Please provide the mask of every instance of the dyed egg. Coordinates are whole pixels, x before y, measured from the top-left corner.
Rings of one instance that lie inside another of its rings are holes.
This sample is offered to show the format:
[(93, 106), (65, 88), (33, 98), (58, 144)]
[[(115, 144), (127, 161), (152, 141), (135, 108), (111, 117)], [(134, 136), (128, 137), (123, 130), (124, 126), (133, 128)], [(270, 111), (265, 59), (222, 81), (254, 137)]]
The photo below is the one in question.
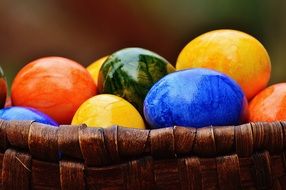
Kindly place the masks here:
[(135, 128), (144, 129), (145, 127), (144, 122), (141, 116), (137, 110), (128, 102), (122, 98), (114, 95), (106, 94), (102, 94), (93, 97), (84, 102), (77, 111), (73, 119), (72, 124), (80, 124), (84, 123), (88, 125), (88, 126), (101, 127), (105, 128), (113, 125), (117, 125), (130, 128)]
[(5, 120), (30, 120), (45, 124), (51, 125), (54, 126), (58, 126), (57, 122), (56, 122), (48, 116), (45, 114), (32, 108), (22, 107), (8, 107), (10, 108), (5, 108), (0, 110), (0, 119)]
[(190, 68), (210, 68), (224, 73), (236, 80), (243, 90), (248, 100), (255, 96), (257, 93), (266, 87), (270, 77), (271, 67), (270, 59), (267, 52), (261, 43), (253, 37), (243, 32), (232, 30), (216, 30), (204, 34), (196, 38), (186, 45), (179, 55), (176, 65), (176, 69), (179, 70)]
[(146, 120), (151, 127), (156, 128), (168, 127), (176, 125), (181, 126), (202, 127), (212, 125), (218, 126), (225, 125), (235, 125), (239, 124), (245, 120), (247, 115), (247, 101), (243, 92), (236, 82), (224, 74), (208, 69), (191, 69), (187, 70), (179, 71), (166, 76), (157, 82), (148, 93), (144, 102), (144, 113)]
[(166, 60), (157, 54), (147, 50), (139, 48), (127, 48), (114, 53), (108, 57), (102, 66), (100, 70), (99, 78), (99, 82), (100, 92), (103, 93), (113, 94), (121, 97), (125, 99), (135, 106), (139, 112), (143, 112), (143, 102), (146, 95), (155, 82), (167, 74), (175, 71), (174, 67)]
[(94, 80), (94, 81), (97, 86), (98, 89), (98, 77), (100, 69), (102, 65), (108, 57), (109, 56), (104, 56), (106, 57), (103, 57), (93, 63), (87, 67), (88, 72), (89, 72)]
[(6, 98), (5, 107), (4, 105), (5, 108), (10, 107), (12, 106), (11, 97), (10, 96)]
[(6, 80), (4, 76), (4, 73), (1, 67), (0, 68), (0, 109), (4, 107), (6, 101), (7, 91), (7, 85)]
[(96, 86), (92, 78), (86, 69), (79, 64), (69, 59), (58, 57), (46, 57), (33, 61), (20, 70), (12, 84), (12, 90), (11, 94), (12, 104), (16, 106), (31, 107), (36, 109), (48, 115), (61, 124), (70, 124), (73, 116), (77, 109), (83, 102), (96, 94)]
[(265, 89), (253, 98), (249, 105), (249, 120), (253, 122), (260, 121), (268, 121), (266, 122), (275, 121), (285, 121), (286, 119), (286, 83), (280, 83), (271, 86)]

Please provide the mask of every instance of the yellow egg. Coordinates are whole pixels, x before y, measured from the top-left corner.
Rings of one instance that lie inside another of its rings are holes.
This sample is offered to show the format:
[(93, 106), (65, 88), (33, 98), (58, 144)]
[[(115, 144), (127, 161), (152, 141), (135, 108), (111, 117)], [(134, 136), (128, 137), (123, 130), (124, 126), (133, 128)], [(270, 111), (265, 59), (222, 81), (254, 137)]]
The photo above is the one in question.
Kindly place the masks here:
[(100, 69), (102, 65), (108, 57), (109, 56), (104, 56), (106, 57), (103, 57), (97, 60), (91, 64), (87, 67), (88, 72), (90, 73), (96, 84), (97, 87), (98, 85), (98, 77)]
[(113, 125), (117, 125), (129, 128), (134, 128), (145, 129), (145, 125), (143, 120), (141, 116), (137, 110), (128, 102), (124, 99), (120, 97), (114, 95), (108, 94), (102, 94), (93, 97), (84, 102), (79, 108), (73, 117), (72, 124), (76, 125), (84, 123), (91, 127), (100, 127), (104, 128), (109, 127)]
[(216, 70), (226, 74), (236, 80), (243, 90), (248, 100), (255, 96), (257, 93), (266, 87), (270, 77), (271, 69), (271, 64), (269, 56), (266, 50), (260, 42), (253, 37), (243, 32), (232, 30), (216, 30), (204, 34), (196, 38), (186, 45), (179, 55), (176, 65), (177, 70), (202, 67)]

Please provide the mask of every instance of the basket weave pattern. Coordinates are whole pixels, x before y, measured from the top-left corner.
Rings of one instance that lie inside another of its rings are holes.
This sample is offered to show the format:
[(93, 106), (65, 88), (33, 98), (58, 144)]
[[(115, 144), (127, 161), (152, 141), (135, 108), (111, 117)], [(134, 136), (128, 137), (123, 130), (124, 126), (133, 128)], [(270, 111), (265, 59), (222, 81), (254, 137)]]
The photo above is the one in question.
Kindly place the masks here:
[(29, 121), (6, 121), (0, 120), (0, 163), (2, 174), (0, 175), (1, 189), (79, 189), (134, 189), (138, 190), (157, 189), (286, 189), (286, 122), (260, 123), (250, 123), (238, 126), (195, 128), (176, 127), (153, 130), (145, 130), (129, 129), (115, 126), (107, 129), (91, 128), (84, 126), (61, 126), (57, 128)]

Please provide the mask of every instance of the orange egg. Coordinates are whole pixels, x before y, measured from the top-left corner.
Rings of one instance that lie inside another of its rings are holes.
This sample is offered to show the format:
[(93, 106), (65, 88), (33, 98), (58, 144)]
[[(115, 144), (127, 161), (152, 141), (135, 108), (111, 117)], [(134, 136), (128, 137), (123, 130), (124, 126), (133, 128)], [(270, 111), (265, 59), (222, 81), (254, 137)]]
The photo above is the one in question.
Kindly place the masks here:
[(265, 89), (253, 98), (249, 105), (249, 120), (253, 122), (260, 121), (279, 121), (286, 120), (286, 83), (280, 83), (271, 86)]
[(32, 107), (48, 115), (54, 119), (60, 124), (70, 124), (73, 116), (77, 109), (83, 102), (96, 94), (96, 86), (92, 78), (86, 69), (75, 61), (60, 57), (46, 57), (33, 61), (20, 70), (13, 82), (11, 93), (12, 104), (16, 106)]
[(243, 90), (248, 100), (255, 96), (258, 92), (265, 88), (270, 78), (271, 66), (270, 59), (266, 50), (263, 46), (257, 39), (243, 32), (232, 30), (216, 30), (204, 34), (196, 38), (186, 45), (179, 55), (176, 65), (176, 69), (179, 70), (190, 68), (195, 68), (202, 67), (216, 70), (226, 74), (236, 80)]

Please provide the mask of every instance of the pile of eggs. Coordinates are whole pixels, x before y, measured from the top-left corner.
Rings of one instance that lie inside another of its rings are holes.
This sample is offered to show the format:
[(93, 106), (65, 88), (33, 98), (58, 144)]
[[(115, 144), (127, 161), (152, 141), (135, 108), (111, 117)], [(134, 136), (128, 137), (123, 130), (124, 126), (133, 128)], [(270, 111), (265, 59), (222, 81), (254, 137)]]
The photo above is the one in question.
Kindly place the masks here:
[(6, 98), (7, 94), (7, 87), (3, 71), (0, 70), (0, 119), (9, 120), (32, 120), (54, 126), (65, 124), (79, 125), (84, 123), (91, 127), (106, 127), (117, 125), (125, 127), (142, 129), (149, 128), (160, 128), (174, 126), (186, 126), (195, 127), (233, 125), (254, 121), (265, 121), (286, 120), (286, 83), (277, 84), (267, 87), (271, 72), (271, 63), (267, 52), (261, 43), (253, 37), (243, 32), (232, 30), (216, 30), (204, 34), (194, 39), (183, 48), (178, 57), (175, 67), (158, 54), (142, 48), (128, 48), (120, 50), (93, 63), (86, 68), (74, 61), (60, 57), (47, 57), (38, 59), (28, 64), (19, 71), (12, 84), (10, 98)]

